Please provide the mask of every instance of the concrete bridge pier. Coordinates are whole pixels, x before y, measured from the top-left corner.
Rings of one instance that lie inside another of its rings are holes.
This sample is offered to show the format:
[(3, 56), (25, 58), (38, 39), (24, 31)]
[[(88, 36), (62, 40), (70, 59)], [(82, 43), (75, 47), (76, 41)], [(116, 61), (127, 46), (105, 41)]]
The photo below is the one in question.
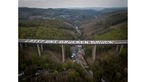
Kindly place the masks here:
[(43, 44), (40, 45), (41, 48), (41, 52), (43, 52)]
[(92, 49), (92, 52), (93, 64), (96, 58), (96, 45), (94, 45)]
[(23, 49), (23, 44), (21, 43), (19, 43), (20, 48)]
[(37, 44), (38, 55), (41, 56), (41, 52), (39, 44)]
[(64, 64), (65, 60), (65, 50), (64, 45), (61, 45), (62, 51), (62, 61)]
[(125, 45), (121, 45), (120, 48), (119, 53), (121, 53), (124, 46)]
[(116, 45), (116, 55), (119, 55), (121, 53), (124, 46), (125, 45)]

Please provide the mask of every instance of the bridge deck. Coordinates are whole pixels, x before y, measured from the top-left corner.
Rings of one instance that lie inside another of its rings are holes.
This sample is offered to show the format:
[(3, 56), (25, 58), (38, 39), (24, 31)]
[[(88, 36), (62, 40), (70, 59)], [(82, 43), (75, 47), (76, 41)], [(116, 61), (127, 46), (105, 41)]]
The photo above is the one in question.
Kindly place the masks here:
[(128, 43), (127, 40), (49, 40), (35, 39), (19, 39), (19, 43), (27, 43), (40, 44), (89, 44), (87, 45), (96, 44), (127, 44)]

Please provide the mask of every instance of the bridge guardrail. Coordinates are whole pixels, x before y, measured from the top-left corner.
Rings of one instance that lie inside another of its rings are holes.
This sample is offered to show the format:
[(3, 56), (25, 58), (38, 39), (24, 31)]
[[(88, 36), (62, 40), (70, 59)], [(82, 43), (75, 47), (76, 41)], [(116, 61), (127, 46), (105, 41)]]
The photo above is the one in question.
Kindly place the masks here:
[(40, 44), (88, 44), (86, 45), (90, 44), (88, 45), (95, 44), (128, 44), (128, 41), (126, 40), (50, 40), (36, 39), (19, 39), (19, 43), (27, 43)]

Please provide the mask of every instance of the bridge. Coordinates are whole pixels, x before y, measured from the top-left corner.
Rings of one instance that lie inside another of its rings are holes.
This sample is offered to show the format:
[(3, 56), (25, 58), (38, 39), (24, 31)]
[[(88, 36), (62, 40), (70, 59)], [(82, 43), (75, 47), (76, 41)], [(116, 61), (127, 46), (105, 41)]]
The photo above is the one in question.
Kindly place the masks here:
[(61, 45), (62, 53), (62, 62), (65, 62), (65, 49), (64, 45), (94, 45), (92, 49), (92, 54), (93, 62), (95, 61), (96, 55), (96, 45), (117, 45), (116, 50), (117, 54), (122, 50), (123, 46), (124, 45), (128, 43), (127, 40), (50, 40), (36, 39), (19, 39), (19, 45), (22, 49), (23, 45), (21, 44), (36, 44), (37, 49), (39, 57), (40, 55), (41, 57), (41, 52), (43, 52), (43, 45), (46, 44), (50, 44)]

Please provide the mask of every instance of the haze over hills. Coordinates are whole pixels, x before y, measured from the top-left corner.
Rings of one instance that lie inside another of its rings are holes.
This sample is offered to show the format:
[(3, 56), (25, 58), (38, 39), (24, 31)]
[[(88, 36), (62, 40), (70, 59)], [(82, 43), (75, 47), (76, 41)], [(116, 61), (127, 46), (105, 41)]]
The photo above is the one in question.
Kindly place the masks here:
[(58, 19), (63, 20), (72, 24), (79, 25), (83, 22), (87, 20), (96, 19), (101, 15), (107, 13), (119, 10), (126, 10), (126, 8), (100, 8), (92, 7), (90, 8), (50, 8), (46, 9), (36, 8), (19, 8), (19, 19)]

